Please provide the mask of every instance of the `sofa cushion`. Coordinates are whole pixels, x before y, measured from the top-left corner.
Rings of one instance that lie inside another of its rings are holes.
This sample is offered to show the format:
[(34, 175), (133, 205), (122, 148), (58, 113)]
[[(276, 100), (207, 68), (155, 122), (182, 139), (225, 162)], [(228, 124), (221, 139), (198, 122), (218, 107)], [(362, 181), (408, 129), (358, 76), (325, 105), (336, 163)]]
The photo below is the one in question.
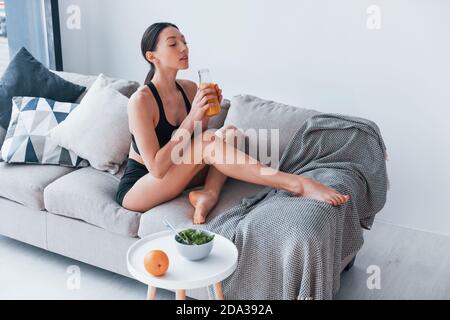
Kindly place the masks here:
[[(0, 127), (0, 149), (4, 141), (4, 139), (6, 135), (6, 129), (5, 129), (2, 127)], [(1, 154), (0, 155), (0, 162), (4, 161), (3, 160)]]
[(0, 126), (7, 128), (10, 120), (12, 103), (11, 100), (13, 96), (25, 96), (49, 98), (57, 101), (66, 102), (75, 102), (84, 91), (86, 87), (75, 84), (65, 80), (50, 71), (43, 64), (36, 60), (23, 46), (14, 57), (9, 64), (1, 79), (0, 102), (5, 104), (0, 106)]
[(10, 124), (1, 151), (2, 156), (5, 162), (12, 163), (49, 164), (73, 167), (85, 167), (89, 166), (88, 161), (79, 157), (73, 152), (62, 147), (51, 140), (48, 136), (50, 130), (55, 127), (67, 117), (71, 111), (75, 109), (78, 105), (73, 103), (59, 102), (47, 98), (31, 97), (13, 97), (13, 109)]
[[(11, 97), (7, 96), (5, 92), (5, 90), (1, 84), (0, 85), (0, 119), (6, 119), (11, 117), (12, 107), (10, 110), (9, 107), (5, 108), (5, 106), (9, 106)], [(4, 139), (6, 135), (7, 127), (8, 123), (4, 128), (1, 124), (0, 127), (0, 149), (4, 141)], [(1, 154), (0, 153), (0, 163), (2, 160)]]
[(45, 188), (44, 195), (45, 208), (52, 213), (72, 218), (79, 219), (117, 234), (134, 237), (137, 235), (141, 213), (133, 212), (125, 209), (115, 202), (115, 196), (119, 183), (119, 179), (111, 174), (89, 167), (80, 169), (57, 180), (52, 183)]
[(45, 210), (43, 195), (45, 187), (59, 178), (75, 170), (73, 168), (48, 165), (11, 164), (0, 162), (0, 196), (19, 203), (31, 208), (41, 210)]
[[(193, 219), (194, 209), (190, 203), (188, 196), (190, 191), (202, 188), (196, 187), (185, 191), (177, 198), (165, 203), (159, 205), (143, 214), (141, 218), (138, 235), (141, 238), (154, 233), (166, 230), (166, 228), (161, 221), (165, 217), (177, 228), (193, 227)], [(208, 220), (218, 215), (227, 209), (241, 203), (243, 198), (255, 195), (256, 193), (264, 188), (263, 186), (248, 183), (231, 178), (228, 178), (222, 189), (219, 201), (208, 216)]]
[(129, 152), (131, 141), (131, 135), (129, 130), (128, 119), (127, 106), (129, 99), (110, 86), (102, 73), (95, 82), (77, 108), (67, 116), (66, 120), (62, 122), (54, 128), (50, 130), (49, 135), (52, 140), (59, 145), (67, 149), (72, 151), (81, 157), (89, 161), (90, 165), (98, 170), (107, 171), (113, 174), (117, 173), (121, 164), (125, 161)]
[[(278, 158), (279, 160), (284, 150), (294, 134), (308, 118), (320, 112), (314, 110), (291, 106), (270, 100), (266, 100), (250, 95), (237, 95), (232, 98), (231, 105), (224, 123), (224, 126), (233, 125), (242, 130), (246, 135), (245, 147), (247, 154), (251, 144), (257, 153), (252, 155), (260, 161), (267, 164), (262, 158), (258, 148), (267, 147), (267, 156), (271, 158), (271, 129), (279, 129), (279, 149)], [(250, 135), (246, 131), (250, 129), (255, 129), (257, 139), (249, 139)], [(267, 129), (267, 135), (263, 134), (262, 129)]]
[[(104, 76), (111, 88), (115, 89), (128, 98), (138, 89), (140, 85), (138, 82)], [(98, 75), (86, 75), (75, 73), (59, 71), (49, 70), (51, 71), (67, 81), (83, 86), (89, 89), (91, 87), (98, 77)], [(86, 90), (76, 101), (78, 104), (83, 99), (86, 94), (88, 90)]]

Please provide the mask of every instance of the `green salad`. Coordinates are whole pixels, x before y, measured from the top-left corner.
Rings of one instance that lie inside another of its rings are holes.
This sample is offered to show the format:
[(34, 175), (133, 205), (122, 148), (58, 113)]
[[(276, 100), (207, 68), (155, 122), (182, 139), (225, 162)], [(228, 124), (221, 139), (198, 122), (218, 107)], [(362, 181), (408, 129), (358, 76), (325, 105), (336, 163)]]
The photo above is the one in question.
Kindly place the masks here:
[(181, 239), (177, 234), (176, 239), (179, 243), (186, 244), (183, 240), (183, 239), (187, 240), (190, 244), (197, 245), (201, 245), (209, 242), (214, 239), (214, 235), (209, 235), (204, 232), (200, 230), (191, 229), (187, 229), (180, 232), (182, 239)]

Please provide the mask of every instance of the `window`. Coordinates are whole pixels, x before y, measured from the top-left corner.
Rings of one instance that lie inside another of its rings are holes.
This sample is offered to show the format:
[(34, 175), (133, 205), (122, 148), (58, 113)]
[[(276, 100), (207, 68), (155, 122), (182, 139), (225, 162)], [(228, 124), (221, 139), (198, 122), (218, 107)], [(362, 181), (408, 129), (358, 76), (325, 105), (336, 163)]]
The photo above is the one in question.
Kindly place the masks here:
[(5, 5), (4, 1), (0, 1), (0, 74), (2, 74), (6, 68), (9, 62), (10, 57), (9, 55), (9, 51), (7, 35), (7, 29), (6, 16)]
[(24, 47), (33, 54), (34, 57), (51, 69), (62, 70), (61, 47), (59, 25), (58, 0), (0, 0), (0, 72), (2, 73), (8, 64), (10, 57), (13, 57), (20, 48)]

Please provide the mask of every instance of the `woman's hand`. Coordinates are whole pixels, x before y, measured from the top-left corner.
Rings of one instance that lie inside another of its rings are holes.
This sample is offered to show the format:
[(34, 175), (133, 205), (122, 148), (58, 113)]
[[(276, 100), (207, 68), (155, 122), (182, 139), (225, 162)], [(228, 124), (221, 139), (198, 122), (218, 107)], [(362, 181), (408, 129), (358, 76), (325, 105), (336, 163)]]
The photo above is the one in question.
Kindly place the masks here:
[(217, 90), (209, 87), (203, 89), (199, 89), (196, 94), (192, 103), (192, 107), (189, 115), (192, 121), (202, 121), (206, 116), (205, 114), (209, 107), (213, 106), (213, 104), (207, 102), (210, 100), (214, 100), (216, 98)]

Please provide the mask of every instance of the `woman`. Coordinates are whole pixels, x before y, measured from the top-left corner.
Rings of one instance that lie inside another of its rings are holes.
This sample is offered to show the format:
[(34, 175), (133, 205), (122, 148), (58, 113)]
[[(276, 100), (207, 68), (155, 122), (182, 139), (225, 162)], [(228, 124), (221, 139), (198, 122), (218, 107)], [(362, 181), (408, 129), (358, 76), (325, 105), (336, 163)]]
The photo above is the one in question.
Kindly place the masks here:
[[(151, 67), (145, 82), (130, 99), (128, 107), (130, 131), (133, 139), (126, 168), (117, 192), (116, 201), (127, 209), (139, 212), (145, 212), (156, 206), (179, 196), (184, 190), (204, 184), (203, 189), (190, 192), (189, 199), (194, 208), (194, 224), (204, 224), (207, 215), (218, 201), (221, 189), (228, 176), (239, 180), (289, 191), (296, 196), (310, 197), (337, 206), (349, 201), (349, 196), (340, 193), (310, 178), (278, 171), (270, 175), (261, 174), (263, 169), (270, 169), (238, 149), (228, 138), (236, 133), (236, 127), (223, 128), (219, 133), (207, 129), (208, 119), (204, 112), (210, 107), (207, 101), (217, 96), (222, 102), (222, 90), (218, 87), (199, 90), (195, 82), (176, 79), (178, 71), (189, 68), (189, 50), (184, 36), (173, 23), (155, 23), (144, 32), (141, 45), (142, 54)], [(194, 125), (201, 122), (202, 126), (202, 133), (192, 138), (187, 145), (191, 154), (199, 154), (201, 161), (191, 161), (187, 163), (175, 163), (171, 157), (173, 151), (179, 142), (179, 137), (183, 131), (192, 136)], [(236, 163), (223, 163), (210, 151), (214, 148), (224, 148), (226, 143), (230, 144), (227, 150), (233, 154)], [(171, 139), (172, 134), (176, 135)]]

